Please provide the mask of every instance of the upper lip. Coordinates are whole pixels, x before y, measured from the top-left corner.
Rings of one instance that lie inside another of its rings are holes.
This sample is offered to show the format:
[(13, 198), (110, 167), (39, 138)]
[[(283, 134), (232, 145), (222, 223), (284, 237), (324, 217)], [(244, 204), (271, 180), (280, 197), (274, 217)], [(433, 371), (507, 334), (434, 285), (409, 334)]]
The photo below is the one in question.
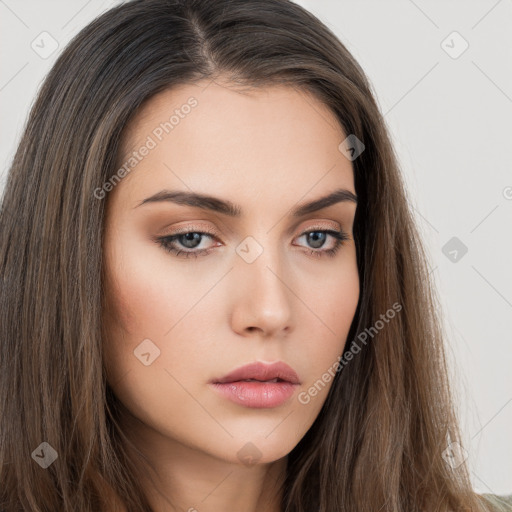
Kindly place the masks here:
[(238, 368), (226, 375), (211, 382), (216, 383), (224, 383), (253, 379), (261, 381), (268, 381), (277, 378), (283, 381), (289, 382), (293, 384), (300, 384), (299, 378), (297, 374), (290, 366), (283, 362), (276, 362), (271, 364), (267, 364), (260, 362), (254, 362)]

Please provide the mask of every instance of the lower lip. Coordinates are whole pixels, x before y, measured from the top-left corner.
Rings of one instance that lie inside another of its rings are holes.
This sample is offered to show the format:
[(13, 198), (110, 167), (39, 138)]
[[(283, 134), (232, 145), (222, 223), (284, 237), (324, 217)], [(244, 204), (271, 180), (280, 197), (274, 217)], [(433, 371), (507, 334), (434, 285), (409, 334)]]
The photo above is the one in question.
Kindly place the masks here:
[(238, 381), (226, 383), (213, 383), (212, 387), (228, 399), (237, 404), (252, 408), (273, 408), (281, 405), (289, 399), (294, 393), (297, 385), (289, 382), (255, 382)]

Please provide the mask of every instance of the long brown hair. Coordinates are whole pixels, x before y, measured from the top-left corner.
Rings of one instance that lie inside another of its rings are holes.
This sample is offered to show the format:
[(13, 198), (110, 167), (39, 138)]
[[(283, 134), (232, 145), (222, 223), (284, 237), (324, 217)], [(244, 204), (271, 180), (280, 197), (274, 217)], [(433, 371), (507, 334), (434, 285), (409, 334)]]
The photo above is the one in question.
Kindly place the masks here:
[[(354, 230), (361, 287), (360, 299), (347, 341), (347, 350), (360, 333), (375, 325), (394, 303), (401, 305), (400, 312), (362, 346), (359, 354), (337, 372), (323, 408), (309, 431), (289, 455), (282, 504), (283, 512), (487, 510), (482, 499), (472, 491), (466, 464), (449, 465), (443, 456), (450, 442), (462, 444), (448, 378), (437, 299), (429, 279), (427, 258), (415, 225), (390, 139), (366, 75), (342, 43), (317, 18), (289, 0), (135, 0), (111, 9), (83, 29), (69, 44), (50, 71), (32, 109), (9, 172), (0, 215), (0, 401), (0, 508), (5, 511), (111, 512), (107, 489), (112, 489), (130, 512), (152, 511), (136, 476), (137, 463), (129, 456), (117, 418), (118, 403), (105, 378), (102, 354), (105, 278), (102, 257), (104, 213), (108, 197), (99, 201), (96, 191), (115, 174), (123, 129), (147, 100), (160, 91), (182, 84), (223, 76), (239, 86), (260, 87), (280, 83), (312, 93), (334, 112), (347, 134), (353, 134), (366, 145), (363, 153), (353, 161), (357, 206)], [(44, 469), (35, 459), (47, 460), (58, 457)]]

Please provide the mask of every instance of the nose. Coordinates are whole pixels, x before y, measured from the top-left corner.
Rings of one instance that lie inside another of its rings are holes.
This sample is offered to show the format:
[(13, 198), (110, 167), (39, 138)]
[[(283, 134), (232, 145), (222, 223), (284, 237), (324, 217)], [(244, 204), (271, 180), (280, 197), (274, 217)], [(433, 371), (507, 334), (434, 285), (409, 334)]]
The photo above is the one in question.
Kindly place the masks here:
[(293, 297), (289, 274), (284, 271), (277, 250), (264, 249), (262, 253), (251, 263), (237, 256), (235, 266), (230, 275), (233, 283), (232, 304), (232, 327), (235, 332), (245, 336), (255, 334), (265, 337), (278, 337), (286, 335), (292, 329), (291, 320), (291, 301)]

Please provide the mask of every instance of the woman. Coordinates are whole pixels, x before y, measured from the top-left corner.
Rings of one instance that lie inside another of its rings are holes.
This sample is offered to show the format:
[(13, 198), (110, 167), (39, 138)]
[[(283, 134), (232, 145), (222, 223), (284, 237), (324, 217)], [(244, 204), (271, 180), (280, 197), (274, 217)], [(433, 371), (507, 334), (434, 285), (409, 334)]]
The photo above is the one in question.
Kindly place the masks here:
[(136, 0), (110, 10), (81, 31), (60, 56), (43, 85), (10, 170), (1, 209), (1, 328), (0, 507), (4, 510), (114, 511), (327, 511), (500, 510), (472, 491), (448, 381), (435, 295), (429, 283), (426, 259), (407, 201), (395, 154), (365, 74), (347, 50), (322, 23), (302, 8), (285, 0), (206, 1)]

